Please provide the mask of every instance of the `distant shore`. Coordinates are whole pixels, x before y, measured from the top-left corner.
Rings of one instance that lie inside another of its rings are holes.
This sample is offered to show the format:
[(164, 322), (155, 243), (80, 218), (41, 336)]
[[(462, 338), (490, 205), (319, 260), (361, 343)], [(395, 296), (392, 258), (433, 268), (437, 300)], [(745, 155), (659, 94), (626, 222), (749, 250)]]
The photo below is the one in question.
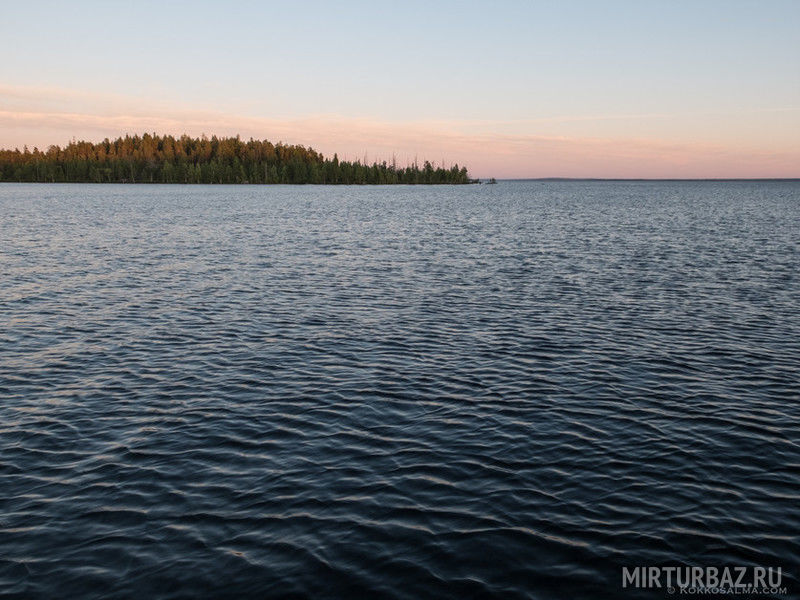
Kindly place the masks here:
[(45, 151), (34, 149), (0, 150), (0, 182), (71, 183), (259, 184), (353, 184), (376, 185), (403, 184), (467, 184), (480, 182), (470, 178), (466, 167), (435, 165), (428, 160), (400, 167), (395, 163), (339, 160), (338, 155), (328, 158), (314, 150), (303, 146), (255, 140), (242, 141), (239, 137), (178, 137), (143, 134), (99, 142), (73, 141), (65, 147), (51, 146)]

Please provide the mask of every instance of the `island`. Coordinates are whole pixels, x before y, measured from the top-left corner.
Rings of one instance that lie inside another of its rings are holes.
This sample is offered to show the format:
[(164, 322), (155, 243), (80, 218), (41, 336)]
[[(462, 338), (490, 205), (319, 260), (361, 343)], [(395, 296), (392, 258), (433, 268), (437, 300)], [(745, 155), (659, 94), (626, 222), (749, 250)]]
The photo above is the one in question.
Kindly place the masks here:
[(74, 140), (63, 148), (53, 144), (45, 151), (33, 149), (0, 150), (0, 182), (83, 183), (157, 183), (214, 184), (465, 184), (478, 182), (469, 178), (467, 168), (456, 165), (446, 168), (424, 161), (421, 166), (416, 162), (400, 168), (394, 162), (367, 162), (339, 160), (338, 154), (329, 159), (311, 148), (251, 139), (244, 141), (238, 137), (200, 137), (161, 135), (145, 133), (96, 143)]

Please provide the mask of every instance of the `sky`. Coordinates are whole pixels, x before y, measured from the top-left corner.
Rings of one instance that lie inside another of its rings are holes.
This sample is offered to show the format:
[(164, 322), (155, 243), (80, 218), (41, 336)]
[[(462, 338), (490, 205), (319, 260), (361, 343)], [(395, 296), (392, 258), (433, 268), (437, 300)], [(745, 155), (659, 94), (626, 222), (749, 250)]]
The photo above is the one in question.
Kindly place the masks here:
[(128, 133), (234, 135), (309, 145), (327, 155), (371, 160), (396, 158), (399, 164), (420, 159), (468, 166), (472, 176), (507, 178), (539, 177), (678, 178), (800, 177), (800, 0), (720, 1), (709, 0), (425, 2), (332, 2), (88, 1), (56, 2), (0, 0), (0, 148), (63, 145), (73, 138), (95, 141)]

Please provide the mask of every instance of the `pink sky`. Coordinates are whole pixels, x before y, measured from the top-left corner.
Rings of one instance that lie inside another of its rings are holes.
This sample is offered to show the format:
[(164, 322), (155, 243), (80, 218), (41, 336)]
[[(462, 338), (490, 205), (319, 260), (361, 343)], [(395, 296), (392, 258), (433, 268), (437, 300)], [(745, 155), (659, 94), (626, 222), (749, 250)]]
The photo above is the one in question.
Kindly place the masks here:
[(217, 110), (202, 110), (197, 107), (162, 103), (140, 98), (91, 94), (67, 89), (0, 86), (0, 147), (63, 145), (74, 138), (96, 141), (129, 133), (236, 135), (309, 145), (327, 155), (374, 160), (390, 160), (394, 154), (401, 165), (417, 158), (468, 166), (472, 176), (507, 178), (538, 177), (673, 178), (800, 177), (800, 110), (781, 107), (739, 115), (739, 121), (753, 124), (732, 131), (726, 126), (736, 115), (691, 114), (569, 115), (518, 121), (456, 120), (412, 120), (398, 121), (330, 115), (278, 118), (233, 115)]

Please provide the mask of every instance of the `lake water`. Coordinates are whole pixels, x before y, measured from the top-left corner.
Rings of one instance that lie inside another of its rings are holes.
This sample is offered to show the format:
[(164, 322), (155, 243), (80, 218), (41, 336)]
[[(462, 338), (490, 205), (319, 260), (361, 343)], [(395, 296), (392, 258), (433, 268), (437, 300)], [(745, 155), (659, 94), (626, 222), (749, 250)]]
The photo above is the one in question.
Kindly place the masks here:
[(280, 597), (497, 598), (666, 597), (662, 590), (621, 590), (621, 567), (641, 565), (782, 566), (789, 593), (800, 594), (800, 182), (502, 182), (495, 186), (384, 187), (0, 185), (0, 593), (29, 597)]

